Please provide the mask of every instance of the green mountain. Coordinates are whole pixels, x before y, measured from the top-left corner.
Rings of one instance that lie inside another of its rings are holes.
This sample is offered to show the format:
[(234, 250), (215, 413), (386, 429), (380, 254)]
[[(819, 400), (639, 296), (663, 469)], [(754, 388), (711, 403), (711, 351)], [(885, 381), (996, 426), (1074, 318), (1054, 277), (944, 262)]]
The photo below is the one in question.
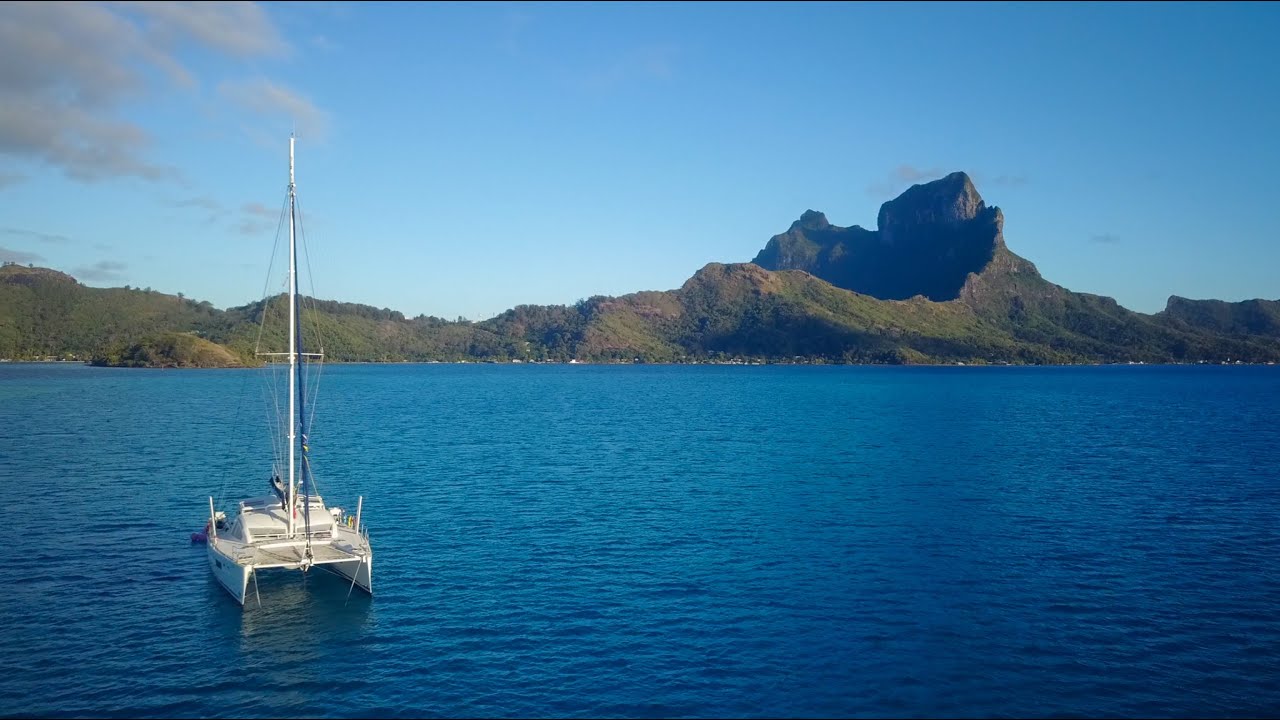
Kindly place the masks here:
[(1280, 339), (1280, 302), (1256, 299), (1233, 303), (1216, 300), (1192, 300), (1171, 295), (1164, 311), (1158, 314), (1164, 323), (1177, 328), (1206, 331), (1210, 333), (1234, 336), (1260, 336)]
[(246, 358), (222, 346), (191, 334), (172, 332), (163, 332), (147, 336), (136, 341), (123, 343), (94, 353), (90, 360), (90, 364), (101, 366), (167, 368), (236, 368), (259, 364), (256, 359)]
[[(1043, 278), (1034, 265), (1005, 246), (1002, 210), (986, 205), (968, 175), (953, 173), (936, 181), (914, 186), (881, 207), (876, 230), (832, 226), (822, 213), (809, 210), (785, 232), (771, 238), (752, 263), (706, 265), (678, 289), (588, 299), (570, 306), (518, 306), (482, 323), (452, 322), (425, 316), (407, 319), (398, 311), (303, 297), (304, 344), (309, 351), (321, 347), (330, 361), (522, 360), (682, 362), (732, 360), (882, 363), (1031, 363), (1280, 361), (1280, 301), (1194, 301), (1172, 296), (1165, 311), (1151, 316), (1129, 311), (1108, 297), (1072, 292)], [(255, 349), (280, 350), (287, 344), (284, 296), (224, 310), (177, 296), (127, 288), (89, 289), (59, 271), (10, 265), (0, 268), (0, 358), (69, 357), (125, 365), (256, 362)], [(191, 337), (226, 348), (222, 356)]]
[[(174, 366), (205, 363), (221, 367), (229, 360), (172, 334), (201, 339), (221, 347), (242, 364), (256, 364), (255, 350), (279, 351), (287, 347), (286, 299), (282, 295), (226, 310), (215, 309), (211, 304), (142, 289), (85, 287), (69, 275), (52, 270), (10, 264), (0, 267), (0, 358), (95, 360), (100, 363), (133, 366)], [(303, 298), (304, 342), (323, 348), (328, 359), (335, 361), (388, 361), (504, 357), (500, 342), (491, 333), (467, 323), (455, 323), (424, 316), (407, 321), (400, 312), (360, 305)]]
[[(753, 262), (773, 270), (793, 269), (807, 271), (839, 287), (887, 300), (919, 295), (944, 304), (961, 303), (983, 321), (986, 330), (1008, 338), (1019, 347), (1019, 359), (1050, 357), (1062, 362), (1119, 361), (1165, 362), (1234, 359), (1271, 362), (1276, 357), (1276, 302), (1217, 303), (1214, 310), (1191, 311), (1186, 300), (1171, 298), (1168, 310), (1153, 317), (1123, 309), (1112, 298), (1073, 292), (1044, 279), (1032, 263), (1009, 250), (1003, 237), (1003, 212), (986, 205), (966, 173), (953, 173), (937, 181), (914, 186), (880, 208), (877, 231), (831, 226), (821, 214), (810, 210), (785, 233), (773, 237)], [(992, 359), (1015, 361), (1007, 356)]]
[(69, 275), (53, 270), (9, 264), (0, 267), (0, 358), (26, 358), (49, 357), (86, 360), (96, 351), (134, 341), (157, 332), (190, 330), (201, 326), (221, 314), (208, 303), (198, 303), (175, 296), (125, 288), (86, 288)]

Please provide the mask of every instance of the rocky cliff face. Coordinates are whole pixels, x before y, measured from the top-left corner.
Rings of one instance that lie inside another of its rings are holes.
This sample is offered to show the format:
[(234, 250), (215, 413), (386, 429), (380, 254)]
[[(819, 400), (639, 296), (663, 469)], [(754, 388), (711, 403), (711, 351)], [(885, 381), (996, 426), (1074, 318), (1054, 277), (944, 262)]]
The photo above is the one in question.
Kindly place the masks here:
[(988, 208), (969, 177), (964, 172), (955, 172), (941, 179), (924, 184), (917, 184), (905, 191), (897, 198), (882, 205), (877, 222), (882, 241), (889, 245), (905, 238), (917, 238), (924, 234), (935, 235), (961, 231), (967, 224), (985, 214), (1000, 213), (997, 208)]
[(804, 270), (837, 286), (881, 299), (900, 300), (919, 295), (937, 302), (958, 299), (970, 275), (981, 273), (1003, 248), (1003, 216), (999, 208), (987, 206), (967, 174), (958, 171), (933, 182), (912, 186), (897, 198), (881, 205), (875, 232), (856, 226), (847, 228), (831, 225), (823, 214), (810, 209), (784, 233), (774, 236), (752, 262), (769, 270)]

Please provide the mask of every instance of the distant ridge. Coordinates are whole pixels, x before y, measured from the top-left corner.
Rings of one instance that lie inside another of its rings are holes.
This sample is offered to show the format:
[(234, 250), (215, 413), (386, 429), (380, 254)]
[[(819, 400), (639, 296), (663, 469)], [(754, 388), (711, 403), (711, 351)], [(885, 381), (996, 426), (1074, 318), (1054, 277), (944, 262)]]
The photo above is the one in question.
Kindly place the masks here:
[[(335, 301), (309, 301), (324, 336), (325, 355), (332, 361), (457, 361), (722, 362), (949, 363), (1280, 362), (1280, 301), (1253, 300), (1237, 303), (1171, 297), (1165, 311), (1150, 316), (1125, 309), (1108, 297), (1070, 291), (1043, 278), (1034, 264), (1011, 251), (1005, 243), (1003, 210), (986, 204), (968, 174), (956, 172), (931, 182), (914, 185), (880, 207), (876, 230), (831, 225), (823, 213), (809, 209), (784, 232), (773, 236), (751, 263), (709, 263), (676, 290), (593, 297), (570, 306), (518, 306), (482, 323), (456, 322)], [(222, 346), (231, 358), (251, 358), (261, 321), (267, 342), (284, 340), (279, 297), (223, 311), (203, 302), (142, 290), (88, 288), (56, 270), (8, 265), (0, 269), (0, 358), (65, 357), (84, 359), (124, 348), (153, 347), (158, 333), (180, 333)], [(201, 358), (224, 357), (201, 345)]]
[(1251, 335), (1280, 338), (1280, 301), (1255, 299), (1232, 303), (1216, 300), (1193, 300), (1171, 295), (1163, 312), (1159, 313), (1171, 326), (1236, 336)]

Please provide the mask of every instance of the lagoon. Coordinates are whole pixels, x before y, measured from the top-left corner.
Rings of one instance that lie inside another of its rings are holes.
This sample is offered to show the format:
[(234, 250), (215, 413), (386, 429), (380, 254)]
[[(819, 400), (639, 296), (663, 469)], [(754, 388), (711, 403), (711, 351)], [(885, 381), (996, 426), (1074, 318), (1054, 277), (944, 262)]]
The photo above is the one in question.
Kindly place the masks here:
[(1259, 716), (1280, 709), (1280, 617), (1280, 371), (1273, 367), (917, 367), (490, 365), (337, 365), (325, 368), (311, 443), (318, 482), (329, 504), (353, 507), (359, 491), (378, 559), (372, 600), (324, 573), (263, 575), (262, 606), (239, 607), (216, 585), (189, 534), (203, 526), (209, 494), (222, 501), (267, 491), (270, 452), (261, 370), (155, 371), (9, 362), (0, 367), (0, 492), (9, 586), (1, 601), (0, 714), (157, 717), (400, 716), (770, 716)]

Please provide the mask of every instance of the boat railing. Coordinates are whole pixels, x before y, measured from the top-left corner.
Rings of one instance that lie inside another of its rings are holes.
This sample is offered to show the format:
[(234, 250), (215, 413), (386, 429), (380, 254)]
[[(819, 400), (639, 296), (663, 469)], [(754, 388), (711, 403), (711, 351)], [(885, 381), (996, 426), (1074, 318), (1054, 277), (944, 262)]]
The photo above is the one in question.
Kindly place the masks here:
[[(257, 532), (251, 532), (251, 543), (257, 543), (271, 541), (291, 540), (286, 532), (261, 533)], [(324, 540), (331, 539), (333, 536), (329, 530), (310, 532), (309, 537), (313, 540)], [(296, 540), (302, 540), (308, 537), (308, 533), (300, 531), (291, 539)]]
[(256, 554), (254, 549), (239, 542), (223, 538), (216, 538), (212, 545), (221, 554), (232, 559), (238, 563), (242, 561), (252, 560)]

